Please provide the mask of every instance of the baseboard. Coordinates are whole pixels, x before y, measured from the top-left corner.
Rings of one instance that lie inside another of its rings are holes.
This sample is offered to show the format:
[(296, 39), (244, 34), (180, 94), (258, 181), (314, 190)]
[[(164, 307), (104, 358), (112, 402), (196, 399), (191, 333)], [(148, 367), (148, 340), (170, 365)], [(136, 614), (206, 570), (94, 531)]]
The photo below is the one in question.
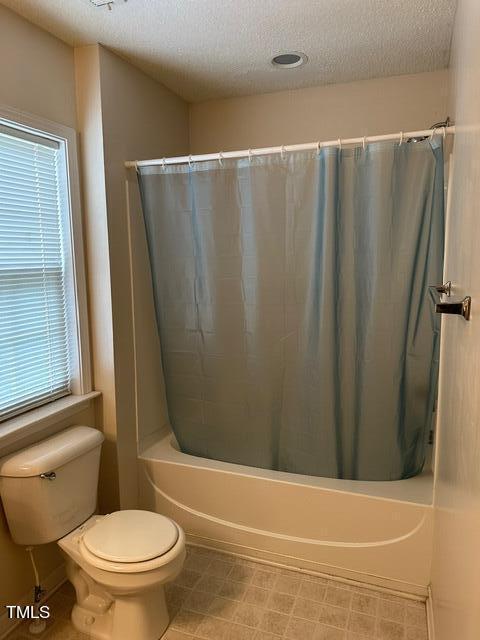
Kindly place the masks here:
[(187, 542), (192, 545), (207, 548), (226, 553), (263, 564), (294, 570), (312, 575), (317, 575), (348, 584), (354, 584), (363, 588), (369, 588), (410, 599), (425, 602), (428, 594), (427, 587), (403, 582), (370, 574), (366, 574), (355, 571), (346, 570), (342, 568), (303, 560), (289, 556), (286, 556), (233, 543), (187, 534)]
[(427, 622), (428, 640), (435, 640), (434, 614), (433, 605), (433, 599), (432, 590), (430, 586), (428, 588), (428, 596), (426, 602)]
[[(42, 586), (47, 592), (48, 597), (52, 595), (66, 580), (65, 568), (63, 563), (48, 575), (41, 579)], [(21, 620), (13, 620), (8, 618), (6, 611), (0, 614), (0, 640), (6, 637), (17, 626), (23, 621)], [(6, 604), (13, 604), (21, 606), (26, 606), (32, 603), (32, 597), (33, 583), (32, 588), (18, 600)]]

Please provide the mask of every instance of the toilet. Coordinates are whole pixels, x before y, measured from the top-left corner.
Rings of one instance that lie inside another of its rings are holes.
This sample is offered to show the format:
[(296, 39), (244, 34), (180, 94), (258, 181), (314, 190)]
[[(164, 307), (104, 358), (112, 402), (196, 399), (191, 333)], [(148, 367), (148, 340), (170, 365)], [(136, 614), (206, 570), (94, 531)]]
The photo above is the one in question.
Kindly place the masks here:
[(100, 455), (103, 436), (98, 430), (85, 426), (74, 426), (19, 451), (0, 459), (0, 492), (12, 539), (19, 545), (34, 546), (56, 541), (65, 556), (67, 576), (75, 588), (76, 600), (72, 613), (72, 622), (77, 629), (93, 638), (108, 640), (158, 640), (167, 628), (169, 621), (163, 586), (180, 574), (185, 558), (185, 537), (181, 528), (169, 518), (156, 513), (139, 510), (117, 511), (104, 516), (95, 515)]

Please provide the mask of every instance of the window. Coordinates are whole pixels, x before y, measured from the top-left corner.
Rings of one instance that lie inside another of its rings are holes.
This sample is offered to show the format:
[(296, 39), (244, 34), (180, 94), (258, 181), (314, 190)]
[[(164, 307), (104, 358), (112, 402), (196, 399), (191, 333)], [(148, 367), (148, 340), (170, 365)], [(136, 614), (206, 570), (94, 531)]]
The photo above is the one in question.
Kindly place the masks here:
[(71, 393), (85, 393), (85, 358), (81, 348), (81, 316), (79, 312), (78, 262), (75, 258), (74, 225), (72, 221), (67, 139), (0, 119), (0, 421)]

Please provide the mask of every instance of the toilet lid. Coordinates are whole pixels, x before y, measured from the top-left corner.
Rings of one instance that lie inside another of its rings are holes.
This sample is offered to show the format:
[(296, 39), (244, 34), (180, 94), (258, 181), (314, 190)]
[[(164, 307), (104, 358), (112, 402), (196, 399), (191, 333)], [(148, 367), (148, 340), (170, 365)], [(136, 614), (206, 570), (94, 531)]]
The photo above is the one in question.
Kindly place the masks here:
[(167, 553), (177, 542), (179, 534), (176, 525), (168, 518), (156, 513), (138, 510), (125, 510), (112, 513), (104, 517), (96, 524), (87, 530), (83, 538), (83, 543), (88, 550), (97, 557), (107, 560), (122, 563), (147, 561)]

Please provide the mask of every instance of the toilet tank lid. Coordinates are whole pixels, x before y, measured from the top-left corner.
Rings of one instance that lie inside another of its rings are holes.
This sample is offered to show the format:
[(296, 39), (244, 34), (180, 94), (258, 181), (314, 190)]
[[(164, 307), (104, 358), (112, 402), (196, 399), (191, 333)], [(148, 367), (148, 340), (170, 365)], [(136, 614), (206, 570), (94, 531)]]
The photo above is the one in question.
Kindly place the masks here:
[(41, 441), (0, 459), (0, 477), (33, 477), (59, 468), (68, 462), (101, 445), (104, 439), (103, 434), (96, 429), (85, 426), (75, 426), (64, 430)]

